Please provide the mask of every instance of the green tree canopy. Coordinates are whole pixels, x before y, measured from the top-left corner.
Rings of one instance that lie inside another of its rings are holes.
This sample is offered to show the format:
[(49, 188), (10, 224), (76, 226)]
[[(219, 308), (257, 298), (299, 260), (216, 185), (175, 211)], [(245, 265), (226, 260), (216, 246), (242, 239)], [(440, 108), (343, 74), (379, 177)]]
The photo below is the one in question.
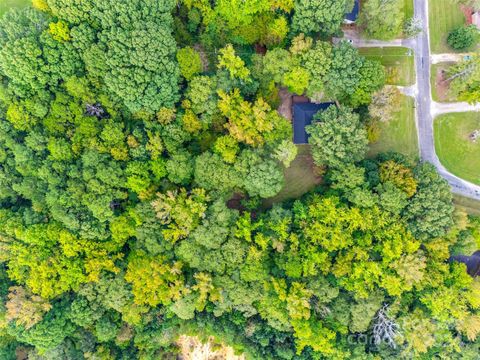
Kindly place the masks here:
[(345, 14), (349, 12), (353, 6), (353, 1), (349, 0), (295, 0), (294, 14), (292, 22), (292, 30), (297, 33), (303, 32), (308, 34), (313, 33), (321, 33), (327, 35), (335, 34), (339, 30), (344, 18)]
[(458, 50), (466, 49), (472, 46), (478, 39), (478, 30), (475, 25), (470, 25), (468, 26), (460, 27), (450, 32), (447, 38), (447, 42), (453, 49)]
[(313, 124), (308, 126), (306, 131), (310, 136), (309, 143), (312, 147), (312, 152), (314, 160), (317, 165), (325, 165), (340, 168), (346, 164), (355, 162), (363, 159), (366, 149), (368, 143), (366, 131), (361, 123), (358, 115), (346, 108), (338, 108), (332, 105), (326, 110), (315, 115)]
[[(337, 31), (352, 1), (236, 0), (83, 0), (34, 0), (34, 9), (9, 11), (0, 21), (0, 359), (173, 359), (179, 356), (181, 335), (198, 335), (195, 345), (212, 337), (249, 359), (276, 360), (477, 358), (480, 329), (480, 286), (451, 255), (475, 252), (480, 232), (480, 222), (453, 208), (449, 186), (432, 167), (390, 152), (366, 159), (367, 131), (372, 117), (385, 121), (396, 103), (390, 90), (379, 91), (386, 78), (381, 64), (363, 58), (350, 44), (321, 41)], [(310, 148), (294, 145), (288, 108), (293, 92), (307, 94), (315, 102), (334, 101), (336, 105), (318, 113), (309, 127)], [(478, 93), (476, 56), (451, 68), (451, 89), (472, 101)], [(279, 200), (298, 192), (321, 174), (323, 182), (297, 199)], [(351, 343), (354, 338), (373, 337), (374, 343)], [(371, 20), (385, 25), (387, 17), (381, 14)]]
[(399, 36), (402, 30), (404, 19), (404, 5), (401, 1), (393, 0), (368, 0), (363, 4), (359, 22), (364, 28), (367, 35), (372, 38), (384, 40), (394, 39), (395, 37)]

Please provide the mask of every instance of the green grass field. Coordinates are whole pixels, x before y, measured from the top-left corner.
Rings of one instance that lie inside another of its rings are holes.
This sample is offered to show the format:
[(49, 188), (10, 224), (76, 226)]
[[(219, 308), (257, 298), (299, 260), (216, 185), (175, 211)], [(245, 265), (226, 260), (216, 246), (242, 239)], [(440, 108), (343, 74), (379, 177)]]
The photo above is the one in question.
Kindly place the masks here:
[(27, 6), (31, 4), (31, 0), (0, 0), (0, 17), (9, 9), (15, 7), (22, 7)]
[(480, 201), (475, 200), (455, 194), (453, 196), (454, 204), (459, 208), (465, 210), (468, 214), (476, 216), (480, 216)]
[(453, 62), (444, 62), (446, 63), (431, 64), (431, 81), (432, 97), (434, 101), (441, 102), (454, 102), (458, 101), (455, 96), (453, 96), (448, 90), (448, 83), (442, 82), (444, 83), (437, 83), (437, 72), (443, 70), (447, 70), (450, 66), (454, 64)]
[(405, 19), (409, 19), (409, 18), (413, 17), (414, 13), (414, 1), (412, 0), (405, 0), (404, 3), (404, 7)]
[(462, 113), (448, 114), (437, 117), (434, 121), (435, 139), (435, 145), (437, 154), (440, 160), (445, 167), (454, 174), (464, 179), (480, 185), (480, 139), (475, 143), (469, 139), (470, 134), (475, 130), (480, 128), (480, 113), (474, 112)]
[(446, 40), (449, 33), (456, 28), (465, 24), (465, 18), (458, 5), (450, 0), (429, 0), (429, 14), (430, 36), (431, 47), (432, 53), (437, 53), (456, 52), (448, 46)]
[(380, 122), (381, 133), (379, 141), (370, 145), (369, 156), (372, 157), (383, 152), (394, 151), (416, 159), (418, 156), (418, 140), (415, 119), (414, 99), (406, 96), (402, 96), (401, 110), (396, 113), (394, 118), (389, 122)]
[(387, 75), (387, 84), (392, 85), (396, 85), (407, 86), (415, 84), (414, 54), (408, 48), (400, 47), (386, 47), (384, 48), (360, 48), (359, 50), (362, 55), (369, 59), (379, 61), (385, 66)]
[(298, 145), (298, 155), (289, 168), (284, 171), (286, 184), (279, 194), (272, 198), (266, 199), (264, 202), (264, 207), (269, 207), (276, 203), (291, 199), (299, 198), (301, 196), (311, 190), (316, 186), (321, 183), (322, 178), (315, 173), (315, 168), (310, 152), (310, 145)]

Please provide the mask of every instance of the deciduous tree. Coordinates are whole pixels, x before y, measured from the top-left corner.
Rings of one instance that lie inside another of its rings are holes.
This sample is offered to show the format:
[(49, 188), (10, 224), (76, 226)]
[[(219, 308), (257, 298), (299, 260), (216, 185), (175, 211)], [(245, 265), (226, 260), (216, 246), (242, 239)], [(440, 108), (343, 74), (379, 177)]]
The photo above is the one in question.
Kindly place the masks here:
[(365, 33), (372, 38), (386, 40), (392, 39), (401, 34), (404, 18), (404, 13), (403, 8), (404, 4), (400, 1), (394, 0), (369, 0), (362, 6), (362, 10), (360, 13), (360, 23), (365, 29)]
[(447, 38), (447, 42), (453, 49), (458, 50), (466, 49), (472, 46), (478, 38), (478, 30), (475, 25), (471, 25), (467, 26), (461, 27), (455, 29), (451, 32), (449, 34)]
[(180, 72), (187, 81), (191, 80), (194, 76), (202, 71), (202, 64), (200, 54), (194, 49), (190, 47), (186, 47), (177, 51), (176, 57), (179, 64)]
[(409, 223), (410, 228), (414, 235), (421, 239), (428, 240), (437, 237), (443, 236), (453, 224), (453, 216), (452, 196), (447, 182), (440, 177), (431, 164), (425, 163), (418, 166), (415, 170), (415, 178), (418, 185), (418, 189), (415, 195), (410, 202), (405, 211), (405, 215)]
[(369, 106), (369, 112), (370, 116), (375, 119), (384, 122), (388, 122), (392, 119), (393, 115), (397, 110), (400, 104), (401, 96), (400, 92), (396, 87), (392, 86), (386, 86), (372, 95), (372, 101)]
[(368, 142), (366, 130), (360, 122), (358, 115), (345, 108), (339, 109), (332, 105), (326, 110), (315, 115), (312, 125), (307, 126), (307, 132), (310, 136), (309, 143), (312, 147), (312, 152), (315, 163), (320, 166), (325, 165), (339, 168), (346, 164), (355, 162), (361, 160), (364, 156)]
[(177, 262), (170, 264), (165, 258), (157, 256), (156, 257), (150, 256), (142, 252), (134, 252), (130, 254), (125, 279), (132, 284), (132, 290), (136, 304), (141, 305), (148, 305), (153, 307), (159, 304), (167, 305), (180, 298), (184, 285), (181, 269), (181, 263)]
[(359, 56), (358, 50), (354, 48), (347, 42), (341, 42), (340, 44), (333, 48), (332, 61), (330, 68), (326, 76), (325, 81), (326, 81), (325, 88), (327, 95), (339, 100), (345, 99), (352, 95), (358, 87), (361, 76), (360, 72), (364, 62), (364, 59)]
[(292, 25), (292, 30), (297, 33), (303, 32), (307, 34), (316, 33), (322, 33), (328, 35), (334, 34), (339, 30), (344, 18), (345, 13), (349, 12), (353, 6), (353, 2), (349, 0), (296, 0), (295, 3), (293, 20)]

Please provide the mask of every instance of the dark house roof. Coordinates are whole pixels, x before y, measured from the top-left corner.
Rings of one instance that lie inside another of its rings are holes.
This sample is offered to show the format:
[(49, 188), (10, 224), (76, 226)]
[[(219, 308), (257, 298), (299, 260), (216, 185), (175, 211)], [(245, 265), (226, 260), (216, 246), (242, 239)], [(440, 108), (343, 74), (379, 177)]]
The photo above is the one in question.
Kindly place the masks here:
[(467, 273), (473, 277), (480, 276), (480, 251), (475, 251), (471, 256), (461, 255), (455, 255), (450, 257), (450, 262), (454, 261), (464, 263), (467, 267)]
[(354, 2), (354, 6), (351, 12), (346, 14), (345, 15), (345, 19), (350, 21), (354, 22), (357, 20), (359, 12), (359, 8), (360, 8), (359, 4), (359, 0), (355, 0)]
[(296, 144), (308, 144), (308, 135), (306, 132), (305, 127), (311, 124), (313, 116), (319, 111), (326, 109), (334, 103), (326, 103), (316, 104), (308, 102), (306, 103), (295, 103), (293, 106), (293, 130), (294, 136), (293, 142)]

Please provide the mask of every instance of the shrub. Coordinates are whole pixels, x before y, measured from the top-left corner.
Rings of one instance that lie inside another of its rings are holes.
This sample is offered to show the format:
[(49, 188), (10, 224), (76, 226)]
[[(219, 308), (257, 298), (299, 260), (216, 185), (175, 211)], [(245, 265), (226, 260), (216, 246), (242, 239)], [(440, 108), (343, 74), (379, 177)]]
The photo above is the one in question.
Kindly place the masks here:
[(454, 30), (448, 35), (447, 42), (453, 49), (458, 50), (465, 49), (470, 47), (476, 42), (478, 30), (474, 25), (470, 25), (465, 27), (460, 27)]

